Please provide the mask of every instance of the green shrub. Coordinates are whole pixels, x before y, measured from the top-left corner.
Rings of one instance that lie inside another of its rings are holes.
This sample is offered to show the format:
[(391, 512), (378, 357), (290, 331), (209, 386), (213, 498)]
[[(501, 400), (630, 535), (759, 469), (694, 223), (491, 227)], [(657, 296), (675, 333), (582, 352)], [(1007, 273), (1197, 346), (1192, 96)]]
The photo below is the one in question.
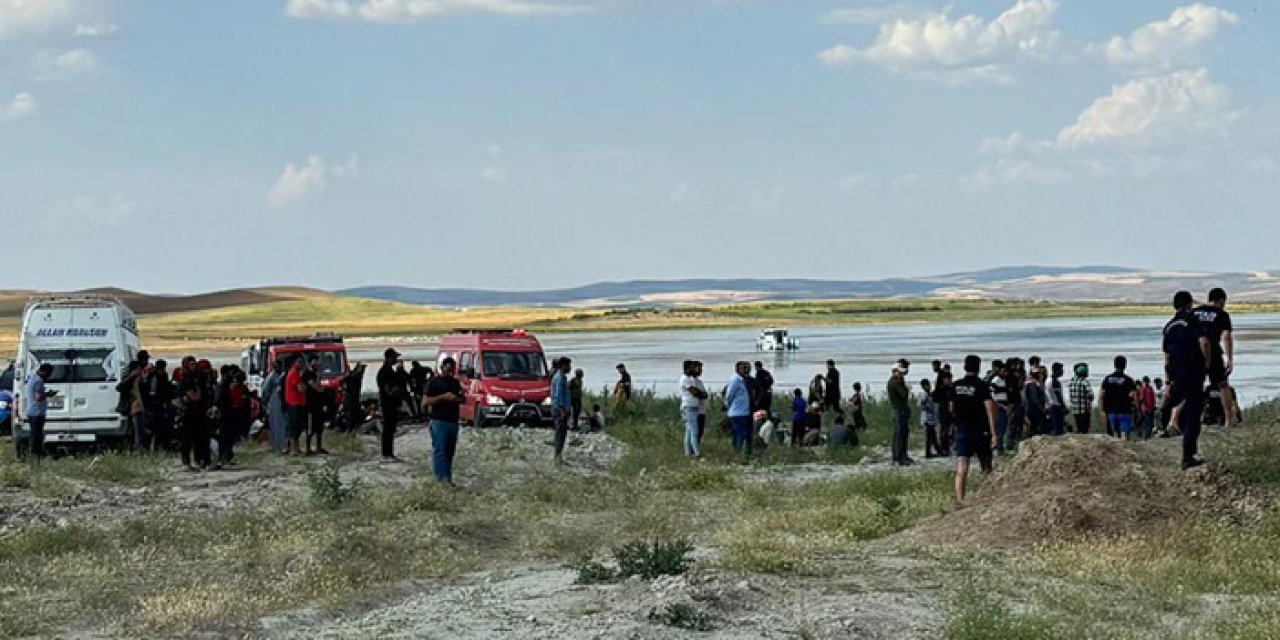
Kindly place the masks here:
[(32, 488), (32, 471), (29, 465), (17, 463), (11, 463), (0, 466), (0, 486), (15, 488)]
[(655, 540), (649, 543), (637, 541), (625, 544), (613, 550), (618, 566), (618, 576), (623, 578), (635, 575), (648, 580), (665, 575), (679, 575), (685, 573), (694, 562), (687, 556), (695, 549), (685, 538), (672, 541)]
[(335, 510), (340, 508), (351, 500), (359, 490), (358, 481), (345, 486), (341, 481), (339, 472), (340, 464), (330, 461), (308, 471), (307, 480), (312, 504), (320, 509)]
[(649, 612), (648, 617), (651, 622), (674, 628), (703, 632), (714, 630), (712, 618), (707, 614), (690, 605), (683, 603), (672, 603), (660, 608), (654, 608)]
[(618, 576), (615, 570), (595, 561), (588, 557), (584, 557), (574, 567), (578, 574), (575, 583), (585, 585), (610, 583), (616, 580)]

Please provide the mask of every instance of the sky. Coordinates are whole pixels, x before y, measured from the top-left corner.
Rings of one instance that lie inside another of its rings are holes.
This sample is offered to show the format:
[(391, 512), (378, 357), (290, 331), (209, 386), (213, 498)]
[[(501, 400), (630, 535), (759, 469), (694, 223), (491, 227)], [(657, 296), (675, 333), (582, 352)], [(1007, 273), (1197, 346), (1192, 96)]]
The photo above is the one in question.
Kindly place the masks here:
[(540, 289), (625, 279), (719, 277), (863, 279), (923, 275), (1014, 264), (1113, 264), (1165, 269), (1253, 271), (1275, 267), (1280, 168), (1280, 3), (1073, 0), (929, 1), (686, 0), (0, 0), (0, 233), (6, 249), (0, 288), (70, 289), (113, 285), (149, 292), (185, 293), (246, 286), (301, 285), (329, 289), (366, 285)]

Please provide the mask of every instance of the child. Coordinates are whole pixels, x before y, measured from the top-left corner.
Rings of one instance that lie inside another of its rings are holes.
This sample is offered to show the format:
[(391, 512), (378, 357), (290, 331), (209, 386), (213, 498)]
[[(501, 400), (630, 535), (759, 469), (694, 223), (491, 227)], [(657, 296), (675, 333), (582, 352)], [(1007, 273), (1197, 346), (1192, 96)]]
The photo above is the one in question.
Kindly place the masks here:
[(797, 387), (793, 393), (793, 414), (791, 436), (790, 443), (792, 447), (799, 447), (803, 437), (808, 417), (807, 403), (802, 390)]
[(932, 385), (929, 379), (923, 379), (919, 382), (924, 394), (921, 400), (921, 422), (926, 431), (926, 459), (945, 456), (938, 439), (938, 407), (932, 393)]

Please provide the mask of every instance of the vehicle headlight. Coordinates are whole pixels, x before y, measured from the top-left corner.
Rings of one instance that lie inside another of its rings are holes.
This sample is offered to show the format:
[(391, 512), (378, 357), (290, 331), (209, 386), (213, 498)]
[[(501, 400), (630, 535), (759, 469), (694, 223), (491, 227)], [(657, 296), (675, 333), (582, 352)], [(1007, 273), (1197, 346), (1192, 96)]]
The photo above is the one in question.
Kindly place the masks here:
[(10, 407), (10, 403), (11, 402), (7, 401), (0, 400), (0, 410), (8, 410)]
[(544, 405), (549, 406), (553, 404), (552, 400), (550, 396), (547, 396), (541, 404)]
[(486, 403), (490, 405), (504, 405), (505, 401), (501, 398), (497, 396), (493, 395), (487, 395), (485, 399)]

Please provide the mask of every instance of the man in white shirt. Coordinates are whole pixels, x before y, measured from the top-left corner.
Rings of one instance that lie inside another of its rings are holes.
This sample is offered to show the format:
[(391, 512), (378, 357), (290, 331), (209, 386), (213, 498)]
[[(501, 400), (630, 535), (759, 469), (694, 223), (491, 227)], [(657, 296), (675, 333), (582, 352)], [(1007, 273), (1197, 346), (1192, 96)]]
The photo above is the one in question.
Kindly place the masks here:
[(707, 395), (695, 373), (695, 362), (686, 359), (683, 364), (683, 374), (680, 380), (681, 398), (681, 410), (685, 428), (684, 447), (686, 455), (696, 459), (702, 459), (699, 445), (698, 420), (702, 404), (705, 400)]

